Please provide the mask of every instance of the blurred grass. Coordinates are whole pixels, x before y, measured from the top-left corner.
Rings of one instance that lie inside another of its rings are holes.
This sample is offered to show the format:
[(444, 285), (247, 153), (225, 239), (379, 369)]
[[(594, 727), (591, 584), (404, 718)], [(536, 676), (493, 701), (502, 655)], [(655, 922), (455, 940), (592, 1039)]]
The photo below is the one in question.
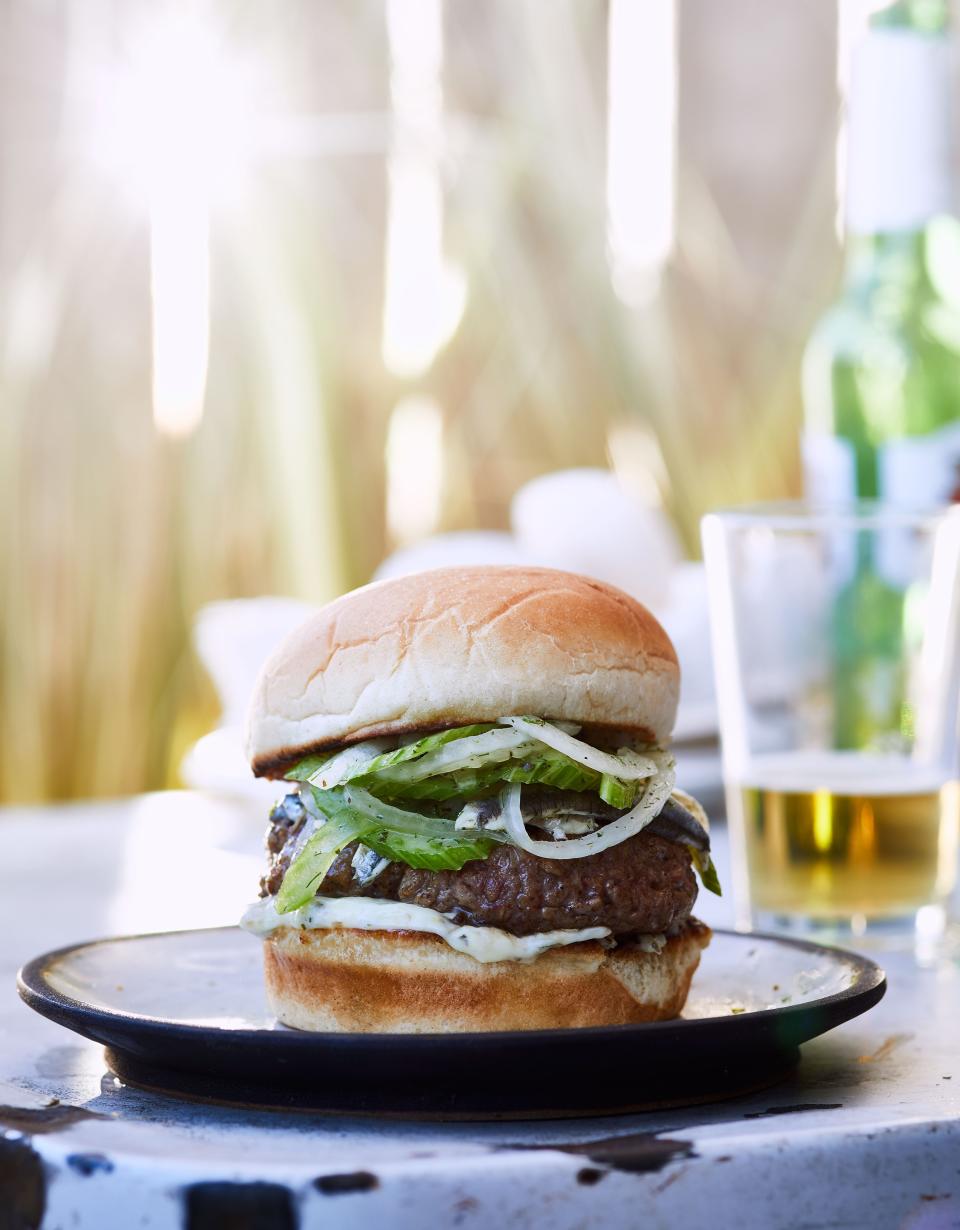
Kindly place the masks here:
[[(510, 496), (529, 477), (561, 466), (606, 463), (608, 434), (619, 423), (650, 433), (665, 461), (664, 498), (692, 552), (705, 508), (796, 491), (797, 359), (816, 301), (809, 288), (830, 281), (833, 253), (823, 249), (824, 182), (813, 184), (780, 273), (758, 296), (702, 184), (685, 184), (696, 224), (682, 232), (659, 298), (640, 311), (623, 306), (611, 289), (604, 238), (604, 4), (576, 0), (475, 6), (454, 0), (448, 5), (445, 89), (450, 125), (445, 245), (467, 275), (470, 296), (460, 327), (427, 376), (412, 385), (387, 374), (380, 359), (385, 184), (384, 159), (373, 152), (263, 167), (241, 205), (217, 220), (213, 231), (211, 363), (204, 422), (186, 442), (159, 439), (151, 421), (148, 243), (144, 223), (90, 167), (63, 152), (66, 96), (61, 58), (70, 38), (63, 10), (15, 3), (6, 10), (0, 45), (0, 113), (7, 121), (0, 150), (0, 293), (6, 330), (0, 350), (0, 798), (23, 801), (130, 792), (172, 784), (183, 749), (215, 720), (216, 703), (189, 647), (190, 622), (199, 605), (216, 598), (278, 591), (320, 602), (366, 580), (389, 547), (384, 521), (384, 443), (390, 411), (405, 391), (427, 390), (444, 409), (446, 466), (440, 528), (505, 525)], [(311, 6), (291, 5), (281, 23), (242, 5), (246, 34), (287, 66), (295, 95), (314, 109), (384, 111), (388, 97), (382, 4), (323, 1), (323, 22)], [(34, 317), (32, 334), (12, 345), (13, 322)], [(100, 14), (115, 25), (130, 10), (108, 2)]]

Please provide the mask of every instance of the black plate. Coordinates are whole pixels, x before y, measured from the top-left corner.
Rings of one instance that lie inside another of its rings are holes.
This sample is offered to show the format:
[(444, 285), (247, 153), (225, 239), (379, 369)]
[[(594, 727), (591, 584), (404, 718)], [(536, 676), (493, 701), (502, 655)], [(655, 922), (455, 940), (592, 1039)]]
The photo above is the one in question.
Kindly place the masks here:
[(251, 1105), (347, 1113), (446, 1118), (533, 1118), (618, 1112), (715, 1100), (770, 1085), (792, 1069), (800, 1044), (871, 1008), (885, 994), (884, 971), (862, 956), (797, 940), (717, 931), (701, 962), (683, 1018), (675, 1021), (604, 1028), (447, 1035), (308, 1034), (286, 1029), (271, 1020), (263, 997), (259, 943), (235, 927), (94, 941), (39, 956), (21, 969), (17, 986), (24, 1001), (39, 1013), (107, 1047), (107, 1063), (123, 1081), (180, 1096)]

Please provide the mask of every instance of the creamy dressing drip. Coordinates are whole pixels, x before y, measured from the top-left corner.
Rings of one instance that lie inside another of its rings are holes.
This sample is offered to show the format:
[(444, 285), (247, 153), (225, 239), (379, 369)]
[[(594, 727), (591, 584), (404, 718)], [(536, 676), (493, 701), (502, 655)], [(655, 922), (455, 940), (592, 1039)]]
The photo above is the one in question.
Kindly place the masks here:
[[(426, 907), (380, 899), (359, 897), (332, 898), (318, 897), (300, 909), (282, 915), (276, 911), (274, 897), (260, 899), (248, 907), (241, 920), (241, 927), (262, 937), (281, 927), (290, 927), (310, 930), (342, 927), (350, 929), (391, 931), (408, 930), (437, 935), (452, 948), (483, 963), (512, 960), (531, 961), (545, 951), (557, 947), (608, 937), (611, 933), (607, 927), (595, 927), (578, 930), (558, 930), (526, 936), (515, 936), (499, 928), (458, 925), (445, 915)], [(643, 937), (649, 943), (648, 951), (658, 951), (665, 941), (661, 936)]]

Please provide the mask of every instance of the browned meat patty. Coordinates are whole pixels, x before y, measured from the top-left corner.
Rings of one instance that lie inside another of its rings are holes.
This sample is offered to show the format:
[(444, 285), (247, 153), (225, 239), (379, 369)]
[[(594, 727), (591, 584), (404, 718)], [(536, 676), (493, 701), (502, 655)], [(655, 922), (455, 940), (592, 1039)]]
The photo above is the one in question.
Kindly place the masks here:
[[(356, 847), (354, 842), (340, 853), (318, 890), (325, 896), (363, 895), (393, 899), (430, 908), (452, 916), (459, 923), (500, 927), (516, 935), (593, 926), (607, 926), (614, 935), (673, 933), (688, 919), (697, 895), (697, 885), (687, 848), (646, 831), (599, 854), (576, 860), (543, 859), (509, 845), (498, 845), (486, 859), (469, 862), (459, 871), (425, 871), (393, 862), (365, 887), (358, 886), (350, 863)], [(288, 834), (274, 838), (276, 823), (268, 841), (273, 863), (261, 886), (265, 893), (277, 892), (287, 865), (282, 851)]]
[(396, 899), (454, 915), (457, 922), (499, 927), (519, 936), (551, 930), (606, 926), (614, 935), (673, 932), (688, 919), (698, 892), (688, 850), (655, 835), (644, 833), (590, 857), (573, 860), (544, 859), (509, 845), (498, 845), (487, 859), (468, 863), (459, 871), (432, 872), (405, 868)]

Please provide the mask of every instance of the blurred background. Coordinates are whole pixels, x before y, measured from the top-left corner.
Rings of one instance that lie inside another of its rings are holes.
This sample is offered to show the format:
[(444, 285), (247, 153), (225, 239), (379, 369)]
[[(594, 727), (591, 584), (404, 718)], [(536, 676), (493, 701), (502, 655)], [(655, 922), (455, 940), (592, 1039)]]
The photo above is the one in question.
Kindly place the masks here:
[[(214, 600), (273, 594), (316, 604), (368, 580), (391, 554), (439, 532), (509, 529), (513, 497), (533, 478), (575, 466), (611, 470), (668, 557), (696, 557), (698, 518), (711, 506), (799, 494), (800, 370), (804, 342), (840, 280), (837, 200), (843, 179), (845, 64), (869, 6), (857, 0), (335, 0), (169, 4), (132, 0), (2, 0), (0, 25), (0, 796), (14, 802), (118, 794), (177, 784), (184, 752), (219, 719), (220, 704), (191, 633), (199, 610)], [(476, 549), (507, 557), (514, 548), (504, 534)], [(639, 573), (656, 571), (657, 554), (624, 561)], [(207, 624), (208, 662), (221, 637)], [(603, 531), (629, 553), (612, 520)]]

